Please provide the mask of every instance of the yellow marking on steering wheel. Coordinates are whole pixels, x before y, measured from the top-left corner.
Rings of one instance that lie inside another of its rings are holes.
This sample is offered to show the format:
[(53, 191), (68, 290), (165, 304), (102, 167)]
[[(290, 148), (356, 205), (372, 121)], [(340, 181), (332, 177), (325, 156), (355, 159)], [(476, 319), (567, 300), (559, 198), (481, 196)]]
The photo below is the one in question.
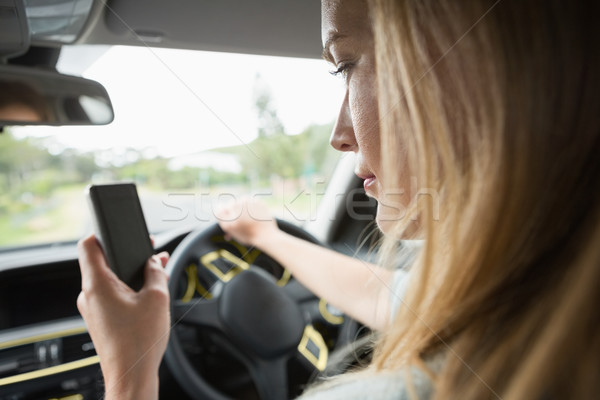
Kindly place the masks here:
[(289, 270), (285, 269), (282, 271), (284, 271), (281, 277), (276, 283), (278, 286), (282, 287), (286, 285), (289, 281), (291, 277), (291, 273)]
[[(228, 282), (239, 273), (250, 268), (249, 264), (243, 260), (237, 257), (225, 249), (219, 249), (214, 251), (213, 251), (206, 254), (201, 257), (201, 264), (219, 278), (222, 282)], [(233, 268), (224, 273), (212, 262), (220, 258), (224, 259), (233, 264)]]
[(201, 295), (201, 297), (206, 299), (210, 299), (213, 297), (212, 293), (203, 287), (198, 278), (198, 276), (196, 273), (195, 278), (195, 284), (197, 292)]
[[(223, 242), (228, 243), (232, 245), (239, 251), (242, 256), (241, 258), (248, 264), (253, 264), (256, 259), (260, 256), (262, 252), (258, 249), (254, 248), (251, 250), (234, 240), (230, 241), (225, 240), (225, 236), (214, 236), (210, 239), (214, 242)], [(291, 273), (286, 269), (284, 267), (282, 277), (277, 281), (277, 285), (281, 287), (285, 286), (289, 281), (291, 277)]]
[(327, 308), (327, 302), (323, 299), (322, 298), (319, 302), (319, 311), (320, 313), (326, 321), (332, 324), (337, 325), (342, 324), (344, 320), (344, 317), (339, 315), (335, 315), (330, 312)]
[(249, 264), (252, 264), (261, 253), (261, 251), (255, 248), (251, 250), (234, 240), (227, 241), (224, 236), (214, 236), (210, 239), (214, 242), (221, 242), (230, 244), (236, 248), (241, 254), (241, 258)]
[(195, 291), (197, 291), (203, 298), (210, 299), (212, 298), (212, 294), (207, 290), (203, 287), (198, 278), (197, 267), (195, 264), (190, 264), (186, 269), (188, 280), (186, 291), (182, 299), (183, 303), (189, 302), (193, 297)]
[(187, 279), (187, 286), (185, 294), (181, 300), (185, 303), (189, 302), (193, 297), (195, 290), (196, 286), (197, 266), (193, 264), (186, 267)]
[[(311, 325), (307, 325), (305, 328), (302, 339), (298, 345), (298, 351), (316, 368), (320, 371), (324, 370), (326, 366), (328, 357), (328, 349), (321, 334)], [(308, 347), (311, 344), (318, 349), (318, 355), (313, 354)]]

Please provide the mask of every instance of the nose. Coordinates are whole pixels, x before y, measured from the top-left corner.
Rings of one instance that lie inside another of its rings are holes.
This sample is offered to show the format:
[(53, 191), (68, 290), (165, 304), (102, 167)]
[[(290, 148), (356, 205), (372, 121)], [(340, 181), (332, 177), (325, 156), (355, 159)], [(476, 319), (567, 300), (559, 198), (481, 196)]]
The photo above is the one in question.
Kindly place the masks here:
[(355, 136), (349, 104), (348, 92), (347, 90), (336, 122), (330, 139), (330, 143), (332, 147), (339, 151), (347, 152), (350, 151), (357, 151), (358, 147)]

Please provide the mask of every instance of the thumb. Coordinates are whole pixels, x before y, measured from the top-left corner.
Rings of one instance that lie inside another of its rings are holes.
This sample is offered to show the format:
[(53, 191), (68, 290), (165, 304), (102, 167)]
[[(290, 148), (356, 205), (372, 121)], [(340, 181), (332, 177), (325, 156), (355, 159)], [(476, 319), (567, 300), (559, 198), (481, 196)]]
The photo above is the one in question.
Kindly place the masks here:
[(111, 276), (112, 272), (109, 268), (99, 243), (94, 235), (90, 235), (78, 242), (78, 254), (81, 277), (82, 277), (82, 288), (84, 291), (89, 290), (96, 286), (102, 285), (113, 278)]

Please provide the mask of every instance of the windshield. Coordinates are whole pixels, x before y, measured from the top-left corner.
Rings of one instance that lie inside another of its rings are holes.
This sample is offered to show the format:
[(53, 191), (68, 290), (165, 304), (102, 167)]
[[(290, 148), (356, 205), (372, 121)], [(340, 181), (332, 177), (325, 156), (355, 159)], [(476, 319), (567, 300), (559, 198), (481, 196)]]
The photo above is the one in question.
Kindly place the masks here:
[(84, 191), (88, 184), (131, 180), (136, 183), (150, 232), (157, 233), (180, 227), (189, 227), (214, 220), (214, 213), (219, 205), (245, 195), (255, 196), (267, 203), (275, 216), (300, 224), (315, 217), (317, 207), (339, 156), (327, 143), (343, 92), (343, 82), (331, 78), (325, 61), (134, 47), (69, 46), (63, 49), (57, 68), (62, 72), (83, 76), (101, 82), (110, 94), (115, 112), (115, 122), (106, 126), (82, 127), (7, 127), (0, 137), (0, 249), (75, 240), (92, 231)]

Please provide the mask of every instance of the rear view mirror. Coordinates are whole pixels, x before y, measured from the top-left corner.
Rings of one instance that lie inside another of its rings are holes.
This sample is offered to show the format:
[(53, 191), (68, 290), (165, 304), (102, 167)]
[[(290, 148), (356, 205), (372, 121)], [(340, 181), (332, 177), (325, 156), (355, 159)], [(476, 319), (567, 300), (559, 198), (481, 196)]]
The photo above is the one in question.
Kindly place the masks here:
[(26, 67), (9, 65), (0, 65), (0, 126), (27, 125), (104, 125), (112, 122), (114, 115), (113, 109), (108, 94), (103, 86), (97, 82), (79, 77), (64, 75), (57, 72)]

